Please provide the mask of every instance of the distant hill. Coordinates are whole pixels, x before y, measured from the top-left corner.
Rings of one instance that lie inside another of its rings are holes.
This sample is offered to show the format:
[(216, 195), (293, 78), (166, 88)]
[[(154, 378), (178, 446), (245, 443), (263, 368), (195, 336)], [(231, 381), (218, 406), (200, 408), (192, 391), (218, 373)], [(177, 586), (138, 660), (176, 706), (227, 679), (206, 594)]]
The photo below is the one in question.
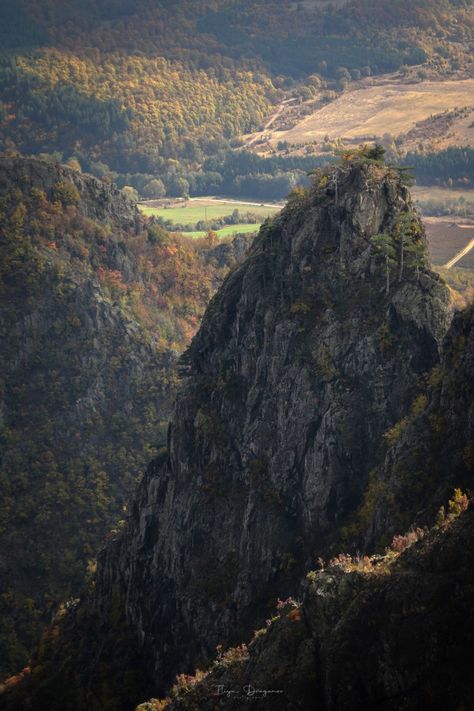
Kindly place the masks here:
[(29, 154), (60, 153), (63, 160), (74, 156), (87, 171), (131, 185), (147, 197), (158, 197), (156, 184), (149, 185), (158, 175), (168, 195), (219, 193), (220, 177), (202, 169), (205, 159), (230, 149), (233, 140), (262, 126), (276, 104), (288, 96), (307, 98), (317, 95), (328, 101), (362, 76), (375, 75), (413, 65), (422, 65), (441, 78), (469, 71), (473, 61), (468, 46), (474, 20), (471, 3), (442, 0), (357, 1), (331, 4), (312, 2), (284, 3), (271, 1), (181, 0), (172, 4), (153, 0), (80, 0), (39, 2), (5, 0), (0, 9), (0, 148)]

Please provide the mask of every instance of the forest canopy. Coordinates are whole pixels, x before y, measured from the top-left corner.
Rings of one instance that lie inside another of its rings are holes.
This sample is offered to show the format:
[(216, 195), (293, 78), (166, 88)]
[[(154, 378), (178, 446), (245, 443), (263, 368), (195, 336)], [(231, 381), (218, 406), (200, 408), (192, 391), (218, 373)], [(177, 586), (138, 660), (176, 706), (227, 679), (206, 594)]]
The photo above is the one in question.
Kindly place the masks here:
[[(296, 84), (311, 93), (315, 79), (341, 91), (350, 80), (415, 64), (429, 64), (433, 69), (458, 65), (467, 57), (466, 48), (473, 26), (472, 10), (466, 2), (442, 0), (349, 2), (344, 8), (270, 1), (183, 0), (173, 3), (151, 0), (44, 0), (5, 0), (0, 8), (0, 151), (47, 155), (66, 161), (73, 156), (83, 170), (133, 187), (146, 197), (146, 185), (153, 179), (163, 180), (168, 195), (199, 194), (227, 189), (228, 176), (202, 167), (206, 159), (231, 149), (234, 138), (261, 128), (272, 109)], [(296, 182), (291, 167), (275, 178), (279, 186), (249, 170), (232, 188), (234, 195), (256, 189), (256, 195), (282, 197)]]

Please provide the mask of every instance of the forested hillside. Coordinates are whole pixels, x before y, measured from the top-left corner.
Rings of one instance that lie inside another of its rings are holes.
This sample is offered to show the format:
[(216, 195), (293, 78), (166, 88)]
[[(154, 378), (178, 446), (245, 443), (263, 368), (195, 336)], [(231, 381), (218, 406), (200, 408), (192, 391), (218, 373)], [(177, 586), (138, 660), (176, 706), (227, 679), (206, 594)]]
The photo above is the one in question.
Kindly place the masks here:
[(231, 247), (209, 248), (208, 242), (169, 236), (152, 221), (143, 220), (129, 201), (117, 190), (73, 170), (35, 160), (2, 159), (0, 167), (0, 475), (0, 677), (25, 665), (39, 633), (59, 603), (77, 594), (105, 536), (126, 513), (125, 506), (136, 481), (152, 456), (166, 443), (166, 429), (178, 381), (176, 358), (194, 334), (205, 306), (235, 258)]
[[(3, 687), (6, 707), (15, 711), (130, 710), (141, 700), (154, 697), (139, 710), (245, 708), (245, 685), (281, 691), (281, 696), (259, 698), (264, 709), (312, 708), (316, 700), (322, 710), (399, 709), (471, 708), (472, 682), (467, 671), (472, 645), (472, 516), (467, 495), (461, 490), (472, 476), (472, 310), (452, 324), (448, 290), (428, 265), (425, 232), (398, 171), (384, 165), (378, 148), (316, 172), (309, 190), (294, 191), (285, 209), (262, 227), (245, 260), (228, 276), (206, 310), (201, 327), (181, 361), (183, 378), (170, 426), (166, 451), (152, 461), (138, 487), (124, 526), (99, 556), (96, 574), (80, 599), (58, 615), (33, 659), (31, 673), (20, 674)], [(440, 510), (432, 533), (420, 527), (431, 522), (454, 488), (448, 511)], [(219, 699), (218, 684), (236, 693)]]
[[(78, 160), (82, 167), (98, 176), (134, 186), (143, 196), (202, 194), (227, 189), (225, 175), (202, 167), (205, 158), (221, 156), (239, 136), (262, 126), (273, 105), (287, 96), (308, 98), (327, 88), (321, 98), (328, 101), (355, 79), (422, 63), (443, 77), (469, 64), (473, 19), (471, 3), (455, 0), (381, 2), (356, 0), (336, 6), (315, 2), (286, 3), (218, 0), (182, 1), (170, 4), (153, 0), (93, 0), (68, 2), (24, 0), (5, 0), (0, 9), (0, 149), (25, 153), (45, 153)], [(295, 185), (291, 165), (281, 171), (283, 181)], [(252, 184), (241, 186), (240, 194)]]

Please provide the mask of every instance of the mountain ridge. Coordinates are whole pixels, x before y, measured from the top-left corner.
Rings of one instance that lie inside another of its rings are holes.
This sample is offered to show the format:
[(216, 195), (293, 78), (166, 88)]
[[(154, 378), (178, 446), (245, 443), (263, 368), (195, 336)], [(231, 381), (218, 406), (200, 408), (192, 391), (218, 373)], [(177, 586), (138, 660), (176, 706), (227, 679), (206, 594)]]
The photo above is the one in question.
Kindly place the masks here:
[[(163, 626), (170, 613), (149, 583), (158, 550), (164, 558), (165, 600), (176, 597), (181, 608), (180, 623), (192, 627), (191, 639), (211, 638), (210, 624), (215, 625), (214, 640), (255, 612), (268, 595), (291, 593), (289, 581), (325, 546), (350, 509), (379, 455), (374, 447), (398, 412), (404, 412), (416, 391), (416, 378), (437, 363), (439, 345), (449, 323), (448, 300), (440, 281), (423, 266), (419, 275), (413, 265), (378, 305), (370, 296), (386, 286), (370, 241), (378, 232), (395, 231), (400, 214), (410, 214), (409, 195), (388, 168), (364, 164), (339, 168), (316, 176), (313, 188), (306, 194), (297, 193), (281, 216), (263, 226), (245, 262), (228, 277), (207, 310), (201, 327), (185, 356), (191, 372), (179, 394), (169, 434), (169, 459), (159, 479), (151, 478), (147, 492), (142, 484), (138, 507), (132, 510), (131, 574), (127, 595), (131, 625), (158, 635), (157, 605), (163, 605)], [(414, 218), (412, 239), (421, 245), (424, 239), (422, 225)], [(203, 579), (202, 588), (191, 583), (191, 574)], [(167, 641), (166, 666), (172, 656)], [(209, 521), (203, 520), (204, 510), (209, 509)], [(149, 562), (142, 566), (151, 545)], [(205, 618), (199, 620), (198, 604)], [(391, 396), (380, 395), (386, 387)], [(132, 560), (142, 558), (139, 568)]]
[(474, 698), (469, 677), (469, 653), (474, 632), (469, 612), (472, 605), (472, 567), (473, 511), (458, 512), (446, 526), (398, 537), (399, 552), (389, 548), (385, 555), (354, 559), (341, 555), (319, 570), (308, 573), (300, 603), (292, 599), (281, 601), (265, 627), (255, 631), (251, 642), (225, 651), (220, 650), (212, 666), (207, 671), (197, 671), (195, 676), (179, 675), (169, 697), (161, 701), (153, 699), (138, 706), (136, 711), (189, 710), (199, 708), (208, 711), (221, 708), (238, 711), (254, 700), (263, 708), (286, 711), (315, 708), (354, 711), (360, 708), (388, 711), (399, 709), (401, 703), (406, 710), (470, 707)]

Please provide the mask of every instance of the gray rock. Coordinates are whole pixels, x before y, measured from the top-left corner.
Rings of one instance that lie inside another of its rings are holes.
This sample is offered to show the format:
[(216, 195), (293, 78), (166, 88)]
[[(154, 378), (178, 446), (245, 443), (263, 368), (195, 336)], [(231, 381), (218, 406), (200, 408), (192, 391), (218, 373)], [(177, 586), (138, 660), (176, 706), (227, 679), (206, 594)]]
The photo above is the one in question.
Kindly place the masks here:
[(361, 709), (383, 711), (473, 708), (474, 696), (470, 670), (474, 629), (471, 611), (474, 600), (474, 513), (468, 511), (445, 532), (434, 531), (390, 564), (380, 559), (378, 569), (363, 571), (343, 569), (337, 566), (312, 574), (299, 607), (287, 606), (275, 612), (274, 622), (261, 630), (251, 645), (230, 650), (216, 659), (204, 678), (186, 679), (175, 687), (167, 711), (218, 711), (240, 711), (253, 703), (265, 711), (357, 711)]
[[(151, 465), (139, 488), (131, 517), (120, 541), (100, 556), (97, 585), (97, 606), (105, 606), (113, 583), (120, 586), (125, 596), (127, 621), (139, 642), (145, 667), (158, 688), (165, 686), (178, 671), (192, 671), (197, 661), (211, 657), (216, 644), (241, 640), (264, 614), (270, 601), (294, 592), (297, 582), (318, 556), (338, 547), (339, 532), (359, 505), (371, 471), (383, 459), (383, 433), (405, 414), (415, 394), (418, 379), (438, 362), (440, 344), (450, 322), (447, 290), (425, 264), (416, 269), (407, 265), (400, 280), (396, 269), (389, 294), (385, 293), (385, 271), (370, 242), (373, 235), (394, 232), (401, 214), (413, 210), (408, 192), (391, 170), (366, 164), (339, 168), (337, 201), (333, 189), (314, 187), (301, 206), (291, 202), (280, 216), (263, 226), (244, 263), (231, 273), (212, 302), (184, 361), (188, 374), (180, 392), (169, 432), (169, 457), (165, 463)], [(418, 225), (420, 243), (424, 243), (423, 228)]]

